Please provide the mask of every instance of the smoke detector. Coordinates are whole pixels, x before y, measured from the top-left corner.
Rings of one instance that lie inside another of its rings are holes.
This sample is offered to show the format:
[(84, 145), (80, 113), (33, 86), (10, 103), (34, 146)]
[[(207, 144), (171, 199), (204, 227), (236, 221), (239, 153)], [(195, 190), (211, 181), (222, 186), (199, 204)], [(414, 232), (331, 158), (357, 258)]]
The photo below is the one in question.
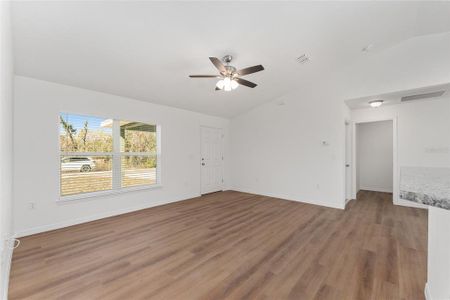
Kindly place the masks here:
[(362, 52), (367, 53), (369, 52), (373, 49), (374, 45), (372, 44), (370, 44), (366, 46), (361, 49)]

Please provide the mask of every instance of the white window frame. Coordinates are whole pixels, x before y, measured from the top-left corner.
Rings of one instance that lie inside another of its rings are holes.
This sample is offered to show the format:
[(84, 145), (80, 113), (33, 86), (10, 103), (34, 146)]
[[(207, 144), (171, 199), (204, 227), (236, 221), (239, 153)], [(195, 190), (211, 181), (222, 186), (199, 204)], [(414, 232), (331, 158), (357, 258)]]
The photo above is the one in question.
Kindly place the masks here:
[[(61, 152), (59, 137), (59, 125), (58, 128), (58, 177), (59, 197), (58, 202), (63, 202), (81, 199), (111, 195), (125, 193), (135, 191), (162, 188), (161, 173), (161, 126), (152, 122), (142, 121), (134, 121), (148, 124), (152, 124), (156, 126), (156, 154), (148, 152), (120, 152), (120, 123), (121, 119), (109, 118), (113, 120), (112, 130), (113, 148), (112, 152)], [(72, 195), (61, 195), (61, 156), (112, 156), (112, 189), (108, 190), (74, 194)], [(121, 187), (122, 179), (121, 160), (123, 156), (156, 156), (156, 183), (127, 187)], [(95, 115), (83, 114), (79, 114), (85, 116), (93, 116)], [(77, 113), (68, 113), (78, 115)]]

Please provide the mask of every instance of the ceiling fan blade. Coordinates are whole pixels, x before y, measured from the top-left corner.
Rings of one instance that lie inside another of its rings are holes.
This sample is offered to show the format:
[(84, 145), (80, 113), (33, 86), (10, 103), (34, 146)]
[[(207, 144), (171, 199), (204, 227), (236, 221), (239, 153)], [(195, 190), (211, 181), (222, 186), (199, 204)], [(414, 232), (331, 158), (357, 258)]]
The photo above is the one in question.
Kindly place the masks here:
[(254, 73), (264, 70), (264, 67), (261, 65), (258, 65), (254, 66), (242, 69), (237, 71), (237, 74), (242, 75), (240, 76)]
[(235, 78), (234, 80), (241, 85), (247, 86), (248, 87), (253, 88), (257, 86), (258, 85), (254, 83), (241, 78)]
[(218, 75), (189, 75), (190, 78), (220, 78), (220, 76)]
[(227, 72), (225, 67), (221, 61), (221, 60), (215, 57), (209, 57), (210, 60), (219, 71), (225, 73)]

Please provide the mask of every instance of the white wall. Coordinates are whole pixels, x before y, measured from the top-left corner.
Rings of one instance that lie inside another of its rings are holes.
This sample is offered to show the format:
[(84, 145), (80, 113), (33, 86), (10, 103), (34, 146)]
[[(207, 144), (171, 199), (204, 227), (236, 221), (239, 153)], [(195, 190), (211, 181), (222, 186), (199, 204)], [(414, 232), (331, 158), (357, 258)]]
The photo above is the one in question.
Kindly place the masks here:
[(352, 111), (352, 118), (355, 122), (380, 119), (398, 118), (398, 156), (399, 166), (446, 167), (450, 167), (450, 94), (435, 100), (429, 100), (417, 101), (395, 105), (388, 105), (375, 109), (358, 109)]
[[(111, 95), (23, 77), (15, 77), (14, 130), (15, 163), (14, 182), (15, 197), (14, 206), (14, 230), (20, 235), (25, 235), (132, 210), (144, 208), (198, 196), (200, 192), (200, 125), (224, 128), (225, 140), (225, 186), (229, 181), (228, 155), (229, 151), (229, 136), (228, 132), (229, 120), (225, 119)], [(162, 127), (162, 188), (65, 202), (56, 202), (59, 197), (58, 175), (59, 163), (59, 128), (58, 117), (60, 112), (67, 112), (157, 123)], [(29, 202), (36, 202), (36, 209), (29, 209)]]
[(429, 207), (428, 244), (428, 271), (426, 292), (427, 294), (427, 300), (431, 300), (450, 299), (450, 236), (449, 232), (450, 224), (450, 211), (435, 207)]
[[(375, 109), (370, 108), (366, 109), (358, 109), (352, 111), (352, 120), (356, 122), (361, 122), (373, 120), (380, 120), (393, 118), (397, 118), (397, 157), (399, 170), (403, 166), (434, 167), (450, 167), (450, 94), (439, 99), (418, 101), (394, 105), (388, 105)], [(415, 204), (412, 202), (398, 199), (394, 199), (394, 203), (411, 206)]]
[(283, 98), (284, 105), (278, 105), (278, 100), (261, 106), (232, 120), (232, 168), (233, 188), (237, 190), (323, 205), (331, 207), (343, 208), (345, 199), (345, 165), (344, 161), (345, 119), (346, 112), (344, 106), (327, 93), (318, 92), (299, 95), (290, 95)]
[[(353, 98), (450, 82), (450, 55), (450, 33), (413, 38), (383, 50), (361, 55), (354, 64), (350, 64), (343, 70), (331, 70), (317, 78), (311, 77), (306, 81), (299, 82), (298, 90), (232, 119), (232, 176), (234, 189), (334, 207), (343, 208), (345, 203), (345, 133), (344, 126), (346, 115), (345, 100)], [(306, 68), (297, 72), (309, 72)], [(329, 145), (323, 146), (322, 141), (326, 141)], [(284, 106), (276, 105), (284, 101)]]
[(8, 251), (8, 246), (5, 239), (10, 237), (12, 232), (12, 175), (13, 171), (12, 158), (13, 154), (12, 151), (13, 139), (12, 135), (13, 117), (13, 64), (11, 34), (10, 12), (11, 10), (9, 1), (0, 1), (0, 298), (4, 299), (7, 288), (10, 258), (11, 251)]
[(382, 121), (378, 122), (370, 122), (357, 124), (356, 147), (357, 166), (358, 182), (359, 189), (366, 190), (384, 192), (393, 192), (393, 125), (392, 121)]

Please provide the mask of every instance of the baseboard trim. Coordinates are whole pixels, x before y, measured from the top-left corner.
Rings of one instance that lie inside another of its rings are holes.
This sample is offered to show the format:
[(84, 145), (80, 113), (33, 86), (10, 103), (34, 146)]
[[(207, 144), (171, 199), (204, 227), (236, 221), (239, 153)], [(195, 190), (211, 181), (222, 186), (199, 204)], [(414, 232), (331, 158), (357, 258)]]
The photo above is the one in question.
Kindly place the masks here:
[(429, 286), (427, 282), (425, 285), (424, 291), (425, 299), (428, 300), (432, 300), (432, 299), (431, 295), (429, 291)]
[(12, 248), (8, 246), (9, 247), (5, 247), (4, 252), (1, 254), (5, 257), (3, 257), (3, 264), (1, 272), (3, 273), (1, 285), (1, 295), (3, 300), (7, 300), (8, 298), (9, 281), (11, 266), (12, 261), (13, 249)]
[(92, 215), (87, 217), (80, 218), (49, 224), (18, 231), (14, 234), (18, 238), (36, 234), (59, 229), (93, 221), (106, 218), (120, 215), (140, 210), (163, 205), (181, 201), (183, 201), (198, 197), (201, 195), (197, 194), (184, 198), (161, 202), (151, 203), (147, 203), (143, 205), (126, 208)]
[(360, 190), (371, 191), (378, 192), (389, 193), (393, 193), (393, 189), (386, 188), (372, 187), (360, 187)]
[(351, 201), (355, 200), (357, 199), (346, 199), (345, 202), (344, 208), (346, 208), (348, 203)]
[(276, 198), (278, 198), (282, 200), (295, 201), (295, 202), (304, 203), (321, 206), (338, 209), (345, 209), (345, 201), (342, 201), (342, 205), (331, 205), (328, 203), (323, 202), (319, 201), (304, 200), (304, 199), (300, 200), (296, 198), (294, 198), (288, 195), (281, 195), (269, 193), (266, 193), (256, 192), (249, 189), (241, 188), (232, 188), (232, 190), (240, 192), (258, 195)]
[(414, 202), (407, 200), (402, 199), (398, 199), (393, 201), (393, 204), (396, 205), (407, 207), (419, 208), (424, 209), (428, 209), (428, 206), (423, 204)]

